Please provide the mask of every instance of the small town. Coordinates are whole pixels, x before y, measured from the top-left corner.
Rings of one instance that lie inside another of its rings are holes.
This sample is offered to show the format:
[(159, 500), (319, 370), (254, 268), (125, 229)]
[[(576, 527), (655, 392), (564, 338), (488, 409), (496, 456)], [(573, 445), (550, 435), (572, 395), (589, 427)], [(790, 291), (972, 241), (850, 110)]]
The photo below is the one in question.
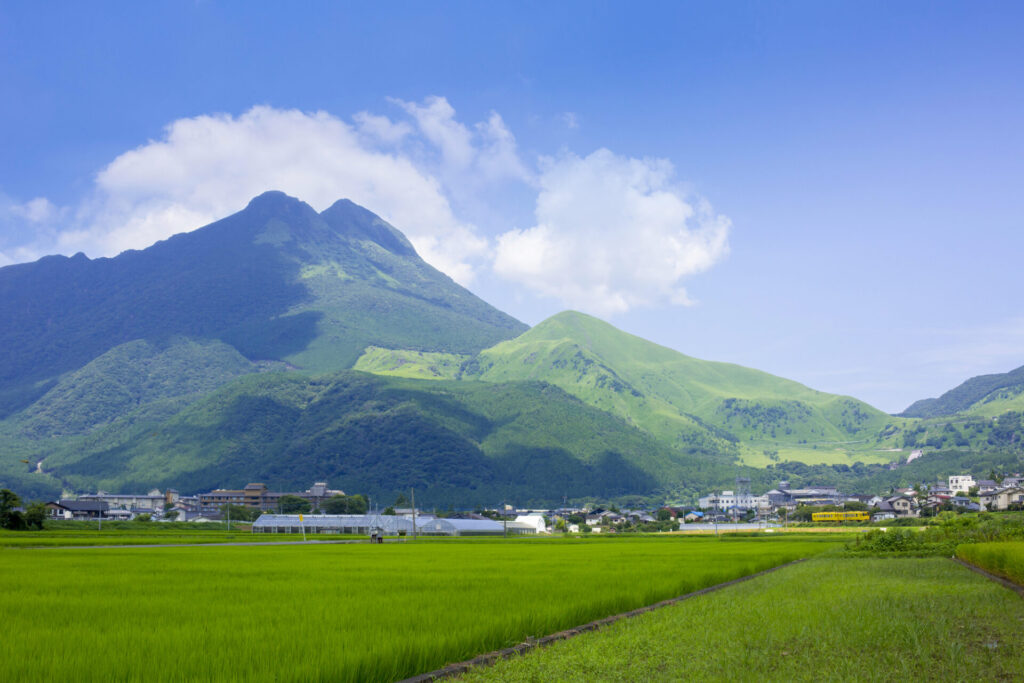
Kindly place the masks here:
[(180, 495), (176, 489), (152, 490), (144, 494), (111, 494), (102, 491), (45, 503), (48, 517), (67, 520), (184, 522), (201, 523), (222, 522), (251, 523), (252, 533), (297, 533), (398, 535), (499, 536), (562, 533), (612, 533), (718, 529), (718, 525), (729, 525), (732, 530), (765, 528), (792, 523), (817, 521), (814, 515), (834, 511), (866, 512), (872, 522), (937, 516), (941, 512), (992, 512), (1024, 510), (1024, 476), (1018, 472), (995, 479), (976, 479), (970, 475), (950, 475), (946, 480), (913, 488), (899, 488), (885, 494), (843, 493), (833, 486), (790, 487), (788, 480), (760, 495), (751, 494), (749, 479), (737, 477), (734, 489), (714, 492), (700, 498), (697, 506), (667, 506), (644, 510), (592, 505), (543, 509), (518, 509), (510, 505), (487, 509), (442, 512), (414, 509), (404, 496), (382, 508), (360, 494), (350, 495), (318, 481), (303, 492), (274, 492), (261, 483), (250, 483), (241, 489), (219, 489), (196, 495)]

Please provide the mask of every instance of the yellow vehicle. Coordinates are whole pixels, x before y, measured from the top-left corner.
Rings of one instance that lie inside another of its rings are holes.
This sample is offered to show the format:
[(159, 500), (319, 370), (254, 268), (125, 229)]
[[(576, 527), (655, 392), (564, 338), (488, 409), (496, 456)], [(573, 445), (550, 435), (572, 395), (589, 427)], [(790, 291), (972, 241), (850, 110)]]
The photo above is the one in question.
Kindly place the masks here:
[(818, 512), (812, 513), (812, 521), (817, 522), (865, 522), (870, 521), (870, 513), (863, 511), (833, 511), (831, 512)]

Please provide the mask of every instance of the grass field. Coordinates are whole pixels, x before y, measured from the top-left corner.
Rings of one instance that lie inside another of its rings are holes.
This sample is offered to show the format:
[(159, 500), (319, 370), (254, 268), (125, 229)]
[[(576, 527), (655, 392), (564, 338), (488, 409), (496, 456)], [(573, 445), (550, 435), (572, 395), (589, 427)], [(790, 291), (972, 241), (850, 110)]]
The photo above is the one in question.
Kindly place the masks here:
[(676, 681), (709, 680), (767, 681), (1021, 680), (1024, 670), (1024, 602), (1016, 594), (944, 558), (912, 559), (842, 559), (821, 557), (736, 586), (633, 618), (465, 676), (465, 681)]
[(0, 604), (6, 627), (0, 646), (0, 680), (286, 680), (379, 681), (394, 680), (484, 652), (674, 596), (836, 547), (830, 540), (640, 537), (631, 539), (519, 539), (371, 545), (18, 550), (0, 549), (0, 574), (5, 578)]
[(962, 545), (957, 547), (957, 556), (961, 559), (1024, 586), (1024, 542), (997, 542), (980, 544)]

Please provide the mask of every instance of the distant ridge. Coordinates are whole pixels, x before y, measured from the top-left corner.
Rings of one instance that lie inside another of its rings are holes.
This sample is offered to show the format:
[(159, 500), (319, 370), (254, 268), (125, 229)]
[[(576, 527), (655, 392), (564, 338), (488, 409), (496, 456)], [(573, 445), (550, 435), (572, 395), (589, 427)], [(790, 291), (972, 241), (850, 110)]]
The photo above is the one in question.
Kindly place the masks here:
[(1011, 393), (1019, 394), (1024, 391), (1024, 365), (1014, 370), (1004, 373), (976, 376), (971, 378), (937, 398), (922, 399), (912, 404), (900, 415), (904, 417), (917, 417), (922, 418), (951, 416), (966, 411), (987, 398), (998, 398), (991, 395), (1001, 390), (1015, 390)]

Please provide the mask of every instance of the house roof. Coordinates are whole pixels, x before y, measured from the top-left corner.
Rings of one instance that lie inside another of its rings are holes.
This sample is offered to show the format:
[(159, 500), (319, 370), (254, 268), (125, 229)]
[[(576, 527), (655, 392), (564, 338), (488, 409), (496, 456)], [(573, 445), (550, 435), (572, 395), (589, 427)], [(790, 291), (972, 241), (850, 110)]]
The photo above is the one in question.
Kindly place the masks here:
[(73, 512), (100, 512), (109, 510), (109, 506), (106, 501), (98, 500), (71, 500), (63, 499), (57, 502), (62, 507)]

